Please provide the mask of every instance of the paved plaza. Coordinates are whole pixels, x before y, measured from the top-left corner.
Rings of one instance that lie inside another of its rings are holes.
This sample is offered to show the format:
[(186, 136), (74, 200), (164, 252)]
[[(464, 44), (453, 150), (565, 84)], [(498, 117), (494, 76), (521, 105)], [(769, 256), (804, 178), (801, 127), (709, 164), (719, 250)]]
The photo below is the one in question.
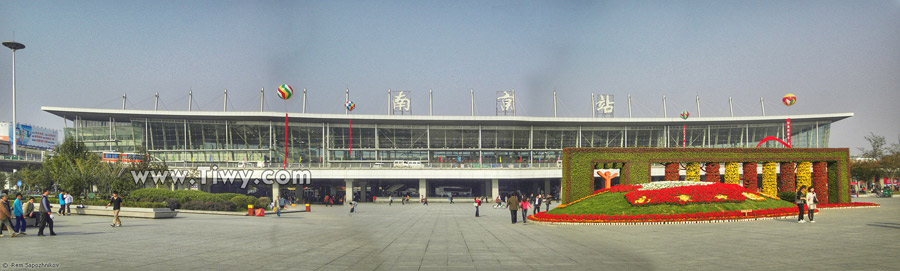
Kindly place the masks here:
[(900, 251), (900, 198), (885, 199), (865, 198), (859, 200), (883, 204), (880, 208), (824, 210), (816, 216), (817, 224), (798, 224), (793, 219), (707, 224), (624, 226), (620, 225), (588, 226), (511, 225), (508, 211), (483, 206), (480, 218), (475, 218), (472, 203), (419, 205), (362, 204), (359, 213), (349, 216), (346, 208), (314, 206), (312, 213), (290, 213), (279, 218), (184, 214), (174, 219), (124, 219), (122, 228), (109, 228), (110, 217), (88, 216), (57, 217), (56, 236), (36, 237), (37, 228), (28, 228), (28, 236), (0, 239), (0, 258), (8, 271), (13, 264), (51, 263), (61, 270), (422, 270), (776, 270), (897, 270), (896, 254)]

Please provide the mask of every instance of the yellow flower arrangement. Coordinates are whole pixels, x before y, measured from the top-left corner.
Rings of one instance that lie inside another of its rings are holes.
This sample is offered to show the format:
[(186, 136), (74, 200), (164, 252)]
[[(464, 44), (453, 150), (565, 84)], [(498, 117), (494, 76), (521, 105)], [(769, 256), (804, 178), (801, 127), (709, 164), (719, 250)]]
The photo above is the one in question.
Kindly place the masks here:
[(719, 194), (715, 196), (715, 198), (723, 200), (727, 200), (728, 198), (728, 196), (727, 195)]
[(806, 186), (807, 188), (811, 186), (811, 172), (812, 174), (811, 167), (812, 167), (811, 162), (800, 162), (797, 167), (797, 175), (796, 179), (798, 188), (801, 186)]
[(740, 167), (739, 163), (732, 162), (728, 162), (725, 166), (725, 183), (732, 184), (739, 184), (740, 182), (739, 167)]
[(746, 192), (742, 192), (742, 196), (743, 195), (748, 199), (755, 201), (764, 201), (765, 199), (765, 198), (760, 196), (753, 193)]
[(679, 195), (678, 197), (680, 201), (688, 202), (692, 200), (690, 196), (688, 195)]
[(701, 166), (698, 162), (692, 162), (687, 164), (686, 169), (686, 176), (685, 180), (687, 181), (700, 182)]
[(763, 167), (762, 192), (766, 194), (773, 195), (777, 194), (777, 174), (776, 169), (777, 163), (773, 162), (766, 162)]
[(640, 199), (635, 200), (635, 203), (640, 204), (644, 204), (642, 203), (648, 202), (651, 200), (646, 197), (647, 196), (643, 196), (639, 198)]

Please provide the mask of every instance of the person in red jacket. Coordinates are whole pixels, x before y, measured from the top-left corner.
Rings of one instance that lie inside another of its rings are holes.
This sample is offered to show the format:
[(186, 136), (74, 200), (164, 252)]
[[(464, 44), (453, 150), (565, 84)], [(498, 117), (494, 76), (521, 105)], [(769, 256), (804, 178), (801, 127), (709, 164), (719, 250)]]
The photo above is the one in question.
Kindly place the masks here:
[(481, 204), (481, 201), (477, 196), (474, 200), (474, 205), (476, 209), (475, 217), (480, 217), (479, 212), (479, 208)]

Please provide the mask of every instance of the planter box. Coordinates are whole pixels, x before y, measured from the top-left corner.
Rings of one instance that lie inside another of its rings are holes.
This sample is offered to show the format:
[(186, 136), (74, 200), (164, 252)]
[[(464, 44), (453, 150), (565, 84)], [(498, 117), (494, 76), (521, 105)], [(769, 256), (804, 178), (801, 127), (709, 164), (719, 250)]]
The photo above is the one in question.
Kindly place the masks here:
[[(151, 219), (162, 218), (174, 218), (178, 213), (167, 208), (146, 208), (122, 207), (119, 214), (120, 217), (141, 218), (147, 218)], [(113, 212), (112, 207), (108, 208), (104, 208), (103, 206), (85, 206), (85, 208), (72, 208), (72, 210), (75, 214), (84, 215), (113, 216)]]

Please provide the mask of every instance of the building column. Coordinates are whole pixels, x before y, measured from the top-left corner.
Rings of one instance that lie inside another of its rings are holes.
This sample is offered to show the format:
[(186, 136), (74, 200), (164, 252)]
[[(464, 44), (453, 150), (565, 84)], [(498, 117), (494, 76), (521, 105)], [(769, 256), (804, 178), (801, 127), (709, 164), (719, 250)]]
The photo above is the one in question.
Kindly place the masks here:
[(499, 180), (497, 179), (492, 179), (490, 184), (491, 190), (492, 199), (494, 199), (500, 195), (499, 190)]
[(349, 204), (352, 200), (353, 190), (353, 179), (345, 179), (345, 197), (344, 202)]
[(547, 179), (544, 182), (544, 192), (542, 193), (549, 195), (551, 192), (551, 188), (552, 188), (551, 184), (551, 180)]
[(278, 198), (280, 195), (280, 186), (278, 182), (277, 181), (273, 181), (272, 186), (273, 191), (272, 192), (272, 201), (275, 202)]
[(367, 200), (367, 192), (366, 194), (367, 182), (365, 181), (361, 181), (360, 187), (361, 186), (360, 198), (358, 201), (362, 202), (366, 202)]
[(426, 179), (420, 179), (419, 182), (418, 190), (420, 199), (425, 198), (427, 195), (427, 191), (428, 191)]

